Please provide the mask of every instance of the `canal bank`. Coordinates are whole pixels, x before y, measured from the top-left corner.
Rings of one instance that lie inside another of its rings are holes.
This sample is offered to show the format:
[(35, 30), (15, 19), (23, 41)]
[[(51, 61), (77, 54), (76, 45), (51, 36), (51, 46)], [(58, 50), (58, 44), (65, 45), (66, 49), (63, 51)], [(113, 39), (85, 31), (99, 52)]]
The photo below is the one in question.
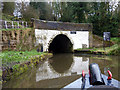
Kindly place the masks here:
[(21, 75), (15, 78), (13, 78), (3, 85), (3, 88), (62, 88), (72, 82), (81, 77), (82, 70), (84, 70), (87, 75), (89, 72), (89, 64), (93, 63), (97, 63), (99, 66), (102, 74), (107, 75), (107, 70), (110, 70), (112, 72), (114, 80), (115, 79), (120, 80), (119, 77), (119, 56), (115, 56), (97, 55), (92, 55), (72, 54), (65, 53), (63, 54), (57, 54), (50, 58), (46, 60), (44, 60), (44, 62), (40, 64), (39, 63), (37, 67), (34, 67)]
[(15, 28), (13, 29), (1, 29), (0, 32), (0, 43), (1, 43), (0, 47), (0, 51), (3, 51), (0, 54), (1, 63), (0, 72), (0, 81), (1, 79), (0, 83), (6, 83), (4, 82), (11, 80), (9, 79), (17, 77), (34, 67), (41, 63), (48, 58), (52, 56), (52, 54), (51, 53), (47, 53), (41, 52), (39, 51), (42, 51), (39, 44), (38, 46), (35, 42), (36, 42), (34, 33), (34, 29), (32, 28), (21, 28), (17, 29)]
[[(120, 38), (118, 37), (114, 37), (116, 38), (111, 38), (111, 42), (114, 43), (113, 45), (104, 47), (102, 45), (99, 47), (88, 48), (78, 49), (74, 50), (75, 53), (82, 53), (89, 54), (93, 54), (97, 55), (95, 54), (100, 55), (120, 55)], [(108, 43), (107, 41), (106, 43)]]
[(102, 55), (120, 55), (120, 45), (116, 44), (110, 47), (102, 48), (94, 48), (86, 49), (88, 48), (84, 49), (78, 49), (74, 50), (74, 53), (89, 54)]
[(52, 57), (52, 54), (50, 53), (37, 52), (36, 50), (33, 50), (29, 51), (6, 51), (2, 52), (2, 54), (0, 56), (2, 59), (2, 68), (1, 66), (2, 70), (2, 79), (4, 84), (7, 80), (8, 81), (13, 78), (17, 77), (22, 74), (28, 71), (29, 70), (33, 69), (31, 68), (38, 66), (36, 65), (43, 63), (41, 62), (45, 62), (43, 61), (48, 59), (46, 58)]

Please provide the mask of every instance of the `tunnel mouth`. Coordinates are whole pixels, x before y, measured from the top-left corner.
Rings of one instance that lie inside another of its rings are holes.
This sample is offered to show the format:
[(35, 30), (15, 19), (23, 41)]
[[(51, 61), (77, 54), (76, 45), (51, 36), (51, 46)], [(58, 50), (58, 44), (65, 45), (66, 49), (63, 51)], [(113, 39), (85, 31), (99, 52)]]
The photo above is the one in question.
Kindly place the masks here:
[(58, 54), (57, 54), (50, 58), (52, 61), (50, 64), (54, 70), (58, 73), (64, 73), (68, 71), (69, 71), (69, 70), (71, 67), (73, 63), (73, 54), (69, 53), (70, 54), (66, 53), (68, 54), (64, 53), (60, 54), (62, 53)]
[(70, 40), (67, 36), (63, 34), (60, 34), (56, 36), (50, 44), (49, 47), (48, 51), (51, 53), (69, 53), (73, 51), (73, 45)]

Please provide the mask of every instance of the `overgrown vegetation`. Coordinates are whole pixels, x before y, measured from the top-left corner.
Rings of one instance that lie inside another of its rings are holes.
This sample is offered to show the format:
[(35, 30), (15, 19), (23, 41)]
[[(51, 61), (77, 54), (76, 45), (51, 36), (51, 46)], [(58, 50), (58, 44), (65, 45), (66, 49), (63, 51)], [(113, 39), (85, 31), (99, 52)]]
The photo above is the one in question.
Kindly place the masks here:
[(101, 48), (96, 48), (90, 51), (99, 52), (104, 52), (105, 54), (114, 55), (120, 55), (120, 38), (118, 37), (113, 37), (115, 38), (111, 38), (111, 41), (115, 43), (114, 45), (110, 47), (106, 47), (105, 49)]
[(100, 48), (84, 48), (82, 49), (83, 48), (77, 49), (77, 51), (86, 50), (90, 50), (91, 52), (92, 53), (97, 54), (101, 54), (114, 55), (120, 55), (120, 38), (118, 37), (113, 37), (115, 38), (111, 38), (111, 41), (115, 43), (115, 44), (110, 47), (108, 47), (102, 48), (104, 47)]
[(120, 44), (119, 46), (109, 52), (110, 55), (120, 55)]
[(114, 38), (111, 38), (111, 40), (117, 44), (116, 48), (110, 51), (109, 54), (114, 55), (120, 55), (120, 38), (118, 37)]
[(4, 51), (1, 55), (0, 53), (0, 58), (2, 58), (2, 63), (3, 73), (2, 78), (4, 83), (5, 82), (11, 79), (12, 78), (17, 77), (28, 70), (29, 70), (35, 66), (36, 66), (40, 63), (38, 62), (42, 62), (42, 61), (47, 59), (47, 58), (52, 56), (52, 54), (40, 52), (35, 51), (37, 50), (33, 50), (31, 51)]
[[(95, 48), (90, 51), (95, 52), (103, 52), (103, 54), (116, 55), (120, 55), (119, 51), (118, 53), (119, 50), (118, 50), (120, 47), (118, 44), (116, 44), (110, 47), (102, 48)], [(113, 52), (114, 50), (114, 54)]]
[(0, 54), (0, 58), (2, 58), (2, 64), (4, 65), (8, 65), (14, 63), (12, 64), (17, 63), (15, 64), (20, 63), (27, 61), (32, 57), (36, 55), (41, 55), (45, 53), (39, 52), (35, 51), (37, 50), (33, 50), (31, 51), (5, 51)]
[(110, 38), (112, 39), (110, 40), (116, 43), (116, 44), (120, 44), (120, 38), (119, 37)]
[(3, 4), (3, 8), (2, 12), (8, 15), (13, 15), (13, 14), (15, 7), (15, 2), (2, 2)]
[(32, 29), (30, 28), (12, 28), (8, 29), (0, 29), (0, 31), (8, 31), (17, 30), (21, 30)]

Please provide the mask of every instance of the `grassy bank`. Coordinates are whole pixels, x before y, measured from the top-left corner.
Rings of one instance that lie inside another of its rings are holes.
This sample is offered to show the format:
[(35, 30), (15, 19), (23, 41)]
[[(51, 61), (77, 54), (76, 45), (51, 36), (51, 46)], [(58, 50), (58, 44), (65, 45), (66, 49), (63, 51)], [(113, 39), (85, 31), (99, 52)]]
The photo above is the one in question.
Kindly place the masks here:
[(31, 50), (33, 51), (5, 51), (0, 54), (0, 58), (2, 58), (2, 62), (3, 76), (3, 81), (11, 80), (9, 79), (15, 77), (16, 77), (20, 75), (26, 71), (34, 67), (35, 66), (36, 66), (41, 62), (47, 58), (52, 56), (52, 54), (48, 53), (38, 52), (35, 50)]
[(120, 44), (120, 38), (118, 37), (113, 37), (115, 38), (111, 38), (111, 42), (112, 41), (117, 44)]
[(33, 50), (31, 51), (5, 51), (0, 54), (0, 58), (2, 58), (2, 63), (3, 65), (7, 65), (11, 63), (22, 63), (27, 61), (32, 57), (36, 55), (42, 55), (46, 53), (40, 52), (35, 51), (37, 50)]
[(87, 48), (81, 49), (82, 48), (78, 49), (75, 50), (79, 52), (82, 51), (89, 51), (89, 53), (94, 54), (101, 54), (114, 55), (120, 55), (120, 38), (118, 37), (114, 37), (116, 38), (111, 38), (111, 41), (115, 43), (115, 44), (110, 47), (108, 47), (102, 48), (104, 47), (98, 48)]
[(91, 50), (89, 51), (94, 52), (102, 52), (103, 54), (114, 55), (120, 55), (120, 45), (116, 44), (110, 47), (106, 47), (105, 49), (101, 48), (94, 48)]

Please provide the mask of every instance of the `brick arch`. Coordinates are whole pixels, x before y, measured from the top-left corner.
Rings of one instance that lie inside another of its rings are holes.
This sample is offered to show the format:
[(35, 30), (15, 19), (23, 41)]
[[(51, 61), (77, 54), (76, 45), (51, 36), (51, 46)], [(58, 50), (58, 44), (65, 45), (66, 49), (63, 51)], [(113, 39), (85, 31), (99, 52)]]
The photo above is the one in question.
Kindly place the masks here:
[(50, 39), (48, 45), (49, 46), (51, 42), (52, 42), (55, 37), (61, 34), (66, 35), (74, 46), (74, 43), (72, 39), (72, 37), (71, 37), (65, 33), (66, 34), (60, 33), (58, 34), (54, 34)]
[(55, 38), (59, 35), (64, 35), (69, 39), (72, 44), (73, 48), (74, 47), (74, 43), (72, 39), (72, 37), (71, 37), (66, 33), (56, 33), (58, 34), (54, 34), (50, 39), (47, 46), (48, 46), (47, 49), (48, 50), (50, 45)]

